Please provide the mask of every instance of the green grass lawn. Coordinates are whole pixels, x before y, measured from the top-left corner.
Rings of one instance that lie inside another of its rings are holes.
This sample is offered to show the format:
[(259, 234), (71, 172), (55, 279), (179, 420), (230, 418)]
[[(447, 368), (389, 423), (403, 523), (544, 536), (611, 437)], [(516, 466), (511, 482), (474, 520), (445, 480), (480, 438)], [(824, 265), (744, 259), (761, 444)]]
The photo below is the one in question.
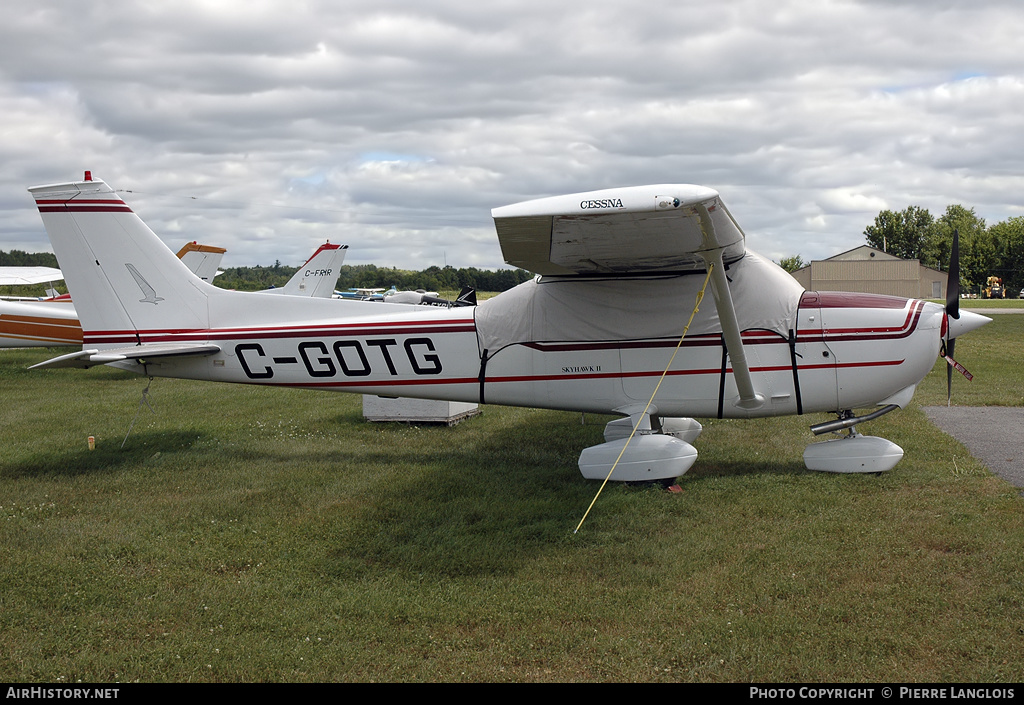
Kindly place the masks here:
[[(1010, 298), (1006, 299), (994, 299), (990, 300), (982, 299), (961, 299), (961, 307), (968, 309), (1002, 308), (1009, 309), (1019, 309), (1024, 308), (1024, 299)], [(938, 303), (944, 303), (944, 301), (938, 301)]]
[[(681, 480), (682, 494), (616, 485), (606, 488), (579, 533), (572, 534), (599, 485), (582, 479), (575, 463), (582, 448), (600, 442), (605, 417), (493, 406), (453, 428), (365, 423), (358, 396), (157, 379), (150, 390), (155, 413), (138, 405), (147, 380), (111, 369), (28, 371), (27, 365), (53, 355), (48, 351), (4, 351), (0, 356), (4, 440), (0, 447), (0, 680), (9, 682), (210, 681), (407, 681), (1020, 682), (1024, 676), (1024, 498), (929, 423), (916, 404), (861, 428), (899, 443), (907, 454), (893, 471), (879, 476), (844, 476), (807, 472), (800, 456), (821, 416), (750, 421), (706, 421), (696, 466)], [(1006, 315), (960, 341), (956, 354), (976, 378), (954, 380), (956, 403), (1023, 404), (1016, 352), (1024, 316)], [(919, 390), (918, 403), (945, 403), (945, 371), (939, 364)]]
[[(956, 341), (955, 358), (976, 378), (970, 382), (954, 370), (952, 383), (953, 403), (965, 406), (1024, 406), (1024, 314), (1002, 314), (992, 313), (992, 321)], [(940, 360), (918, 389), (915, 399), (920, 405), (945, 405), (947, 401), (946, 363)]]

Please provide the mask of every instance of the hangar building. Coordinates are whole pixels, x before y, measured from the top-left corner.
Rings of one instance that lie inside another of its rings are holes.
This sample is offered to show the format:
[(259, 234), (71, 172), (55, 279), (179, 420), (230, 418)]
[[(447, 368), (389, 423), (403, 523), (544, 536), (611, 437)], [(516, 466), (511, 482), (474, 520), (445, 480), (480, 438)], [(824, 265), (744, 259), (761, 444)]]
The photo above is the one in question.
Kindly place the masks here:
[(862, 292), (892, 295), (906, 298), (945, 299), (947, 273), (921, 265), (919, 260), (905, 260), (866, 245), (862, 245), (824, 260), (813, 261), (807, 266), (793, 272), (792, 276), (808, 291), (841, 291)]

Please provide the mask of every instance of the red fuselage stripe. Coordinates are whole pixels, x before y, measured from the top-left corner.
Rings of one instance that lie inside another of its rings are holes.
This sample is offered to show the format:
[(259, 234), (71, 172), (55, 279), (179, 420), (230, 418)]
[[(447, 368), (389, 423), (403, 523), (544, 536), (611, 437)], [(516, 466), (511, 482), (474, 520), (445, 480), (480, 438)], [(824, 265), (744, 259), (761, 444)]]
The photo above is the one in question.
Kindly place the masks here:
[[(340, 388), (379, 387), (443, 385), (479, 385), (479, 378), (457, 378), (410, 379), (402, 380), (360, 380), (339, 382), (281, 383), (270, 382), (265, 384), (273, 386), (312, 388)], [(523, 375), (512, 376), (490, 377), (486, 379), (487, 384), (567, 381), (589, 379), (637, 378), (660, 376), (662, 371), (597, 374)], [(843, 368), (863, 368), (892, 366), (902, 364), (901, 360), (861, 363), (849, 363), (836, 366)], [(721, 375), (721, 369), (708, 369), (669, 371), (667, 376)], [(751, 372), (766, 372), (789, 371), (789, 366), (755, 367)], [(826, 365), (813, 365), (802, 369), (823, 369), (831, 367)], [(730, 367), (727, 372), (733, 372)]]

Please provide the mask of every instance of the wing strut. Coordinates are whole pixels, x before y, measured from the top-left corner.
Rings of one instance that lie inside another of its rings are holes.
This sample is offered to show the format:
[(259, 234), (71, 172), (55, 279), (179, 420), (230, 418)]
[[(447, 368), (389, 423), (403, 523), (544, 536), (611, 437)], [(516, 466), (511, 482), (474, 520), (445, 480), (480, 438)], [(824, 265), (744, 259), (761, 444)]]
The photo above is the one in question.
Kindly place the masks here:
[(710, 248), (700, 253), (711, 270), (711, 287), (726, 343), (736, 385), (739, 392), (739, 399), (735, 403), (738, 407), (749, 410), (759, 408), (764, 404), (765, 398), (755, 390), (746, 358), (734, 304), (732, 299), (723, 259), (723, 247), (718, 246), (713, 224), (708, 207), (704, 202), (695, 206), (705, 244)]

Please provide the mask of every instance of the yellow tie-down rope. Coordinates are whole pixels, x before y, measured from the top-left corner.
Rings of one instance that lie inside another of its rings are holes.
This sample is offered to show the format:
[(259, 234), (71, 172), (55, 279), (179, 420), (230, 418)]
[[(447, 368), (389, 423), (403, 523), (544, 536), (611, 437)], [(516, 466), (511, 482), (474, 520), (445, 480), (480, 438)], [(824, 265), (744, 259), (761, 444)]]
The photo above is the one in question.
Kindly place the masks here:
[(638, 419), (618, 456), (573, 533), (577, 533), (590, 512), (618, 464), (633, 438), (640, 423), (652, 404), (660, 386), (667, 374), (695, 316), (698, 311), (711, 275), (714, 264), (709, 262), (706, 277), (702, 286), (697, 294), (694, 308), (680, 338), (645, 407)]

